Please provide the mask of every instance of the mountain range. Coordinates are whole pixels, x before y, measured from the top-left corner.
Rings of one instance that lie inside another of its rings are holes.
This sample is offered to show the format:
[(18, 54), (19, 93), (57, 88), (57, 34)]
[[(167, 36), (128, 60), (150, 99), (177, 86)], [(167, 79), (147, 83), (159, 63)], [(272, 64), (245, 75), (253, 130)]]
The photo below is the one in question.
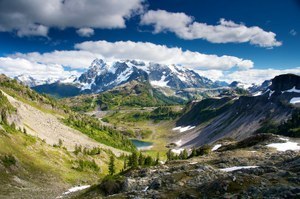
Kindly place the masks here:
[[(130, 60), (111, 62), (106, 62), (101, 59), (95, 59), (91, 64), (87, 71), (81, 74), (79, 77), (73, 76), (66, 78), (54, 80), (55, 79), (37, 80), (27, 75), (22, 75), (15, 77), (16, 80), (31, 87), (39, 92), (41, 92), (64, 97), (87, 93), (100, 93), (135, 80), (142, 82), (148, 82), (153, 87), (164, 91), (166, 90), (175, 92), (182, 91), (193, 88), (202, 89), (206, 89), (221, 88), (229, 85), (225, 82), (218, 81), (214, 82), (206, 77), (201, 76), (194, 71), (181, 66), (160, 64), (151, 62), (146, 62), (134, 60)], [(73, 91), (65, 94), (65, 87)]]

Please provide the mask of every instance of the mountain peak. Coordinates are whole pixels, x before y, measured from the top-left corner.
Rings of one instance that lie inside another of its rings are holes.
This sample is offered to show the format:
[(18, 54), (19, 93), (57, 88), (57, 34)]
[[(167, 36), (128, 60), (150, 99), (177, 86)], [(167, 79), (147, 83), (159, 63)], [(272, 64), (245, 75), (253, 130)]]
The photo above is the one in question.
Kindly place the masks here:
[(291, 89), (294, 87), (297, 89), (300, 89), (300, 76), (293, 74), (285, 74), (277, 76), (276, 77), (272, 79), (272, 83), (270, 87), (270, 90), (279, 92)]
[(147, 62), (136, 60), (122, 60), (114, 62), (106, 62), (101, 59), (95, 59), (92, 63), (88, 70), (84, 73), (78, 78), (77, 82), (82, 85), (83, 90), (87, 89), (93, 92), (99, 92), (107, 90), (119, 85), (129, 82), (129, 81), (141, 79), (149, 81), (153, 86), (164, 87), (168, 87), (173, 89), (196, 88), (207, 88), (212, 86), (213, 82), (206, 78), (201, 76), (192, 70), (190, 70), (181, 66), (161, 64), (152, 62)]

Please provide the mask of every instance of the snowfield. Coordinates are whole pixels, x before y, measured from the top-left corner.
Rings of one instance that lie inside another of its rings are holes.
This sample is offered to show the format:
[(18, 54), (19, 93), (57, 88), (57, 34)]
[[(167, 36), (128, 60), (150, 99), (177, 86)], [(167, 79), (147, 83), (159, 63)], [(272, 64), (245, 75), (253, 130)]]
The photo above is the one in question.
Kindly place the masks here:
[(291, 150), (296, 151), (300, 150), (300, 147), (298, 143), (289, 141), (288, 140), (284, 140), (287, 142), (283, 143), (273, 143), (266, 145), (269, 147), (276, 148), (278, 152), (279, 151), (284, 151)]

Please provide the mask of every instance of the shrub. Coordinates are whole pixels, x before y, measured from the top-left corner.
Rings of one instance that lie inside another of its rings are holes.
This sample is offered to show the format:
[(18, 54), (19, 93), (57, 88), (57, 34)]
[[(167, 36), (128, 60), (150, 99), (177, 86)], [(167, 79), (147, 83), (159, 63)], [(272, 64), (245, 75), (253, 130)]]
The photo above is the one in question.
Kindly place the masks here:
[(13, 165), (16, 165), (17, 160), (16, 159), (13, 155), (9, 154), (10, 155), (5, 155), (2, 157), (1, 158), (1, 162), (2, 160), (3, 164), (5, 167), (9, 167)]

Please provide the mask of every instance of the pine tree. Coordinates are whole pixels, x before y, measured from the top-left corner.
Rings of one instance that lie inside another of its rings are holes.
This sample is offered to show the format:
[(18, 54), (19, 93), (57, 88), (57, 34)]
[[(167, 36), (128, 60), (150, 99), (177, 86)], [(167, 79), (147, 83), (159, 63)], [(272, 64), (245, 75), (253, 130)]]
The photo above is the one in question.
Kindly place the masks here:
[(127, 169), (127, 156), (124, 157), (123, 170), (125, 170)]
[(115, 173), (115, 160), (114, 155), (112, 155), (110, 156), (109, 169), (109, 174), (112, 175)]
[(142, 154), (142, 153), (141, 151), (138, 159), (138, 164), (141, 166), (145, 165), (144, 164), (144, 158)]
[(170, 148), (169, 151), (167, 153), (167, 159), (168, 161), (173, 160), (174, 160), (174, 154)]
[(132, 165), (130, 165), (134, 168), (137, 168), (138, 166), (138, 154), (135, 150), (132, 154), (132, 159), (131, 157)]
[(184, 160), (188, 158), (188, 153), (186, 149), (184, 149), (180, 154), (180, 159)]
[(145, 159), (145, 165), (147, 166), (151, 166), (153, 164), (153, 160), (151, 156), (147, 156)]
[(190, 156), (190, 157), (194, 157), (198, 155), (197, 154), (196, 148), (193, 148), (191, 153)]
[(160, 157), (159, 156), (159, 152), (157, 152), (157, 157), (156, 158), (155, 165), (158, 165), (159, 163)]

